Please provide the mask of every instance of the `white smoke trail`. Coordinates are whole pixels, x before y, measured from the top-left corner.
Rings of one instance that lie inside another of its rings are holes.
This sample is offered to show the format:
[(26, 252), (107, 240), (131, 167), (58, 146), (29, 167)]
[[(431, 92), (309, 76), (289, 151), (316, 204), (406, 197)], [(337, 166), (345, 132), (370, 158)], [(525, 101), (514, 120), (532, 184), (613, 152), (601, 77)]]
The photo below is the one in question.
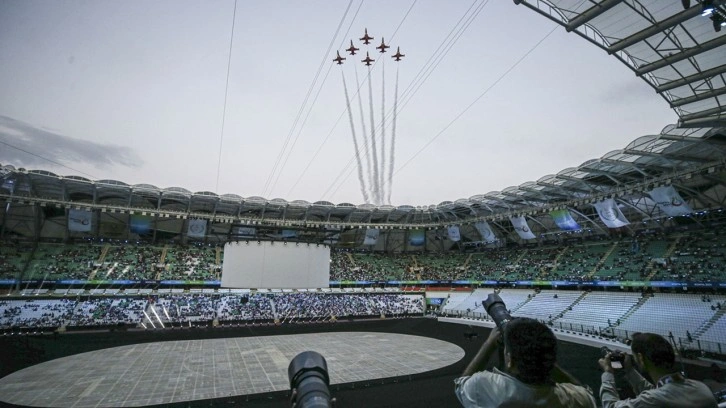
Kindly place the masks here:
[(392, 120), (392, 134), (391, 139), (389, 167), (388, 178), (388, 182), (387, 201), (389, 205), (391, 202), (392, 179), (395, 161), (395, 148), (396, 132), (397, 112), (398, 96), (399, 72), (397, 67), (396, 83), (395, 84), (394, 102)]
[(358, 169), (358, 176), (362, 195), (365, 203), (369, 203), (369, 198), (367, 192), (363, 175), (363, 170), (361, 161), (360, 152), (355, 132), (355, 129), (349, 95), (343, 71), (341, 70), (342, 77), (344, 88), (346, 103), (350, 124), (351, 130), (351, 134), (353, 139), (355, 154)]
[(377, 152), (375, 132), (375, 126), (373, 106), (372, 84), (371, 75), (371, 69), (369, 66), (368, 71), (369, 104), (371, 134), (371, 144), (373, 167), (373, 192), (374, 190), (373, 198), (375, 204), (380, 205), (381, 201), (378, 168)]
[(367, 133), (365, 122), (365, 117), (362, 102), (361, 91), (360, 93), (361, 86), (359, 82), (358, 74), (357, 69), (357, 65), (354, 65), (355, 69), (356, 81), (357, 88), (359, 91), (357, 92), (359, 109), (360, 113), (362, 130), (362, 135), (364, 151), (365, 156), (366, 160), (368, 183), (368, 190), (372, 196), (373, 194), (373, 178), (371, 160), (370, 149), (365, 141)]
[(380, 155), (381, 159), (380, 168), (380, 185), (381, 193), (380, 200), (382, 205), (385, 201), (386, 190), (385, 183), (386, 166), (385, 147), (385, 118), (386, 114), (385, 105), (385, 60), (382, 60), (381, 66), (382, 70), (382, 109), (381, 113), (382, 117), (381, 122), (381, 144)]

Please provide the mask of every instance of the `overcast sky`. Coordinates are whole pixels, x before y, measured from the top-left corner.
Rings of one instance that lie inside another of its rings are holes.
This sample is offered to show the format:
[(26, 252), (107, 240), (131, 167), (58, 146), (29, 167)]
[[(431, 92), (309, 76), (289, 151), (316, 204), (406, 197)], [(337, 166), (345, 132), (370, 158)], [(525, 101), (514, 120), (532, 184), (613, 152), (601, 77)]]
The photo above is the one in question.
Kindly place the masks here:
[[(364, 203), (355, 165), (346, 167), (355, 157), (342, 77), (346, 78), (357, 137), (362, 136), (356, 81), (357, 71), (369, 139), (371, 127), (368, 109), (372, 102), (375, 123), (380, 124), (385, 97), (386, 112), (393, 106), (397, 70), (400, 88), (391, 204), (425, 205), (465, 198), (531, 181), (621, 148), (641, 135), (654, 134), (678, 119), (666, 102), (624, 65), (595, 46), (559, 27), (509, 72), (503, 75), (557, 25), (513, 1), (490, 0), (413, 94), (410, 85), (464, 15), (470, 15), (482, 1), (406, 0), (341, 1), (238, 1), (236, 13), (223, 137), (222, 122), (234, 1), (0, 1), (0, 163), (70, 175), (201, 191), (297, 200)], [(393, 46), (371, 72), (373, 98), (370, 102), (362, 56), (345, 55), (350, 39), (377, 60), (381, 35)], [(366, 27), (375, 40), (367, 47), (358, 40)], [(406, 57), (397, 64), (389, 57), (398, 45)], [(332, 64), (336, 49), (348, 58), (342, 66)], [(311, 94), (303, 104), (323, 58), (325, 62)], [(390, 150), (391, 116), (386, 121), (386, 147)], [(270, 173), (287, 140), (277, 173)], [(345, 15), (330, 54), (325, 52)]]

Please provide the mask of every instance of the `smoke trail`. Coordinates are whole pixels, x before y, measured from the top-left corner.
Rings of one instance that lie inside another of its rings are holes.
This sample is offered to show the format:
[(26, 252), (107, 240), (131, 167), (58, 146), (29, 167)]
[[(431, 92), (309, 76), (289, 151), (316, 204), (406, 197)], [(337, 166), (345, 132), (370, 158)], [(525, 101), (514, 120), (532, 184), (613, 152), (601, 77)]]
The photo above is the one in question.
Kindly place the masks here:
[(382, 116), (381, 123), (381, 149), (380, 180), (381, 195), (380, 199), (382, 205), (385, 201), (386, 190), (385, 183), (386, 166), (385, 153), (385, 118), (386, 114), (385, 105), (385, 60), (383, 60), (381, 65), (382, 71), (382, 109), (381, 116)]
[(362, 195), (365, 203), (369, 203), (369, 198), (367, 193), (363, 175), (362, 162), (361, 164), (360, 152), (355, 132), (355, 129), (352, 112), (347, 85), (345, 80), (343, 71), (341, 69), (341, 73), (344, 87), (346, 103), (350, 124), (351, 129), (351, 133), (353, 140), (358, 170), (358, 176)]
[(394, 166), (395, 154), (394, 155), (395, 150), (396, 128), (397, 114), (398, 94), (399, 74), (398, 67), (397, 69), (396, 81), (395, 86), (394, 101), (392, 122), (392, 131), (390, 151), (389, 169), (388, 176), (388, 190), (387, 201), (389, 205), (391, 201), (392, 179)]
[(366, 161), (369, 192), (373, 195), (373, 180), (371, 160), (370, 153), (370, 149), (365, 141), (366, 136), (367, 132), (365, 124), (365, 118), (362, 103), (362, 99), (360, 90), (361, 86), (359, 82), (357, 69), (357, 65), (354, 64), (355, 70), (356, 79), (358, 102), (361, 120), (363, 144)]
[(377, 152), (375, 132), (375, 127), (373, 107), (372, 84), (370, 66), (368, 70), (369, 105), (370, 114), (371, 136), (372, 159), (373, 163), (373, 182), (374, 198), (375, 204), (380, 204), (381, 200), (379, 180), (378, 167)]

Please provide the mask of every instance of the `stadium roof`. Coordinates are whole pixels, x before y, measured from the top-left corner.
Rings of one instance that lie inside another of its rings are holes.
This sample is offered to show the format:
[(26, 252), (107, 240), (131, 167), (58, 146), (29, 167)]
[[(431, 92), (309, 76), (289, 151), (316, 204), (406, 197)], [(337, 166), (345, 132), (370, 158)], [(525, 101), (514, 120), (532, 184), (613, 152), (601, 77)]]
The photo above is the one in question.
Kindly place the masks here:
[(514, 0), (514, 2), (530, 8), (565, 27), (567, 31), (576, 33), (617, 58), (644, 80), (673, 107), (679, 117), (679, 127), (717, 127), (726, 125), (726, 30), (720, 30), (720, 22), (726, 21), (726, 0), (716, 0), (712, 2), (715, 9), (709, 16), (702, 16), (704, 6), (699, 1), (687, 1), (691, 6), (684, 9), (684, 2), (675, 0)]
[(10, 166), (0, 167), (0, 197), (12, 200), (28, 198), (70, 205), (126, 211), (138, 210), (187, 216), (215, 218), (226, 222), (271, 223), (288, 222), (310, 224), (442, 225), (548, 209), (560, 206), (578, 207), (609, 196), (629, 196), (632, 201), (653, 185), (678, 183), (684, 198), (699, 203), (695, 209), (723, 203), (698, 196), (713, 186), (725, 184), (719, 177), (699, 177), (704, 173), (711, 174), (723, 171), (726, 158), (726, 30), (717, 33), (717, 18), (726, 17), (726, 0), (713, 0), (715, 10), (710, 17), (702, 16), (703, 4), (694, 0), (686, 9), (681, 0), (514, 0), (554, 21), (598, 46), (625, 64), (667, 101), (679, 116), (678, 125), (667, 126), (660, 134), (640, 137), (622, 149), (609, 152), (601, 157), (521, 185), (431, 206), (379, 206), (342, 203), (295, 201), (204, 192), (192, 192), (180, 187), (161, 188), (147, 184), (130, 185), (116, 180), (91, 180), (76, 176), (61, 176), (42, 170), (17, 170)]
[[(77, 176), (60, 176), (47, 171), (18, 169), (8, 166), (0, 166), (0, 197), (11, 200), (30, 200), (87, 208), (97, 208), (125, 212), (133, 211), (210, 218), (226, 222), (275, 224), (281, 221), (297, 224), (327, 224), (436, 225), (465, 222), (480, 218), (495, 217), (535, 210), (544, 210), (563, 205), (575, 207), (615, 194), (638, 193), (655, 184), (669, 184), (682, 179), (694, 179), (695, 174), (721, 172), (726, 164), (726, 128), (704, 129), (686, 129), (668, 125), (661, 134), (640, 137), (622, 149), (609, 152), (601, 157), (521, 185), (453, 201), (427, 206), (375, 206), (370, 204), (356, 205), (345, 203), (290, 201), (279, 198), (269, 200), (261, 197), (244, 197), (234, 194), (218, 195), (209, 191), (195, 192), (179, 187), (160, 188), (149, 184), (130, 185), (116, 180), (91, 180)], [(683, 195), (687, 199), (699, 193), (694, 190)], [(720, 184), (717, 179), (709, 184)]]

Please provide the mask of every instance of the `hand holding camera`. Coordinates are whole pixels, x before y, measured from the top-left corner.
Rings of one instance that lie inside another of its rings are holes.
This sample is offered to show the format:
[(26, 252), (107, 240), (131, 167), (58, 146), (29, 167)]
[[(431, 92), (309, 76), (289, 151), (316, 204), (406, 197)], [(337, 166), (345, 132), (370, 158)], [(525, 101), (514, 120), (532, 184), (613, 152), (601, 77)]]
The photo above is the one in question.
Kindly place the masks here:
[(632, 366), (632, 357), (624, 352), (617, 350), (612, 350), (605, 346), (601, 348), (602, 358), (597, 361), (603, 371), (614, 373), (613, 372), (618, 369), (624, 369), (629, 370)]

